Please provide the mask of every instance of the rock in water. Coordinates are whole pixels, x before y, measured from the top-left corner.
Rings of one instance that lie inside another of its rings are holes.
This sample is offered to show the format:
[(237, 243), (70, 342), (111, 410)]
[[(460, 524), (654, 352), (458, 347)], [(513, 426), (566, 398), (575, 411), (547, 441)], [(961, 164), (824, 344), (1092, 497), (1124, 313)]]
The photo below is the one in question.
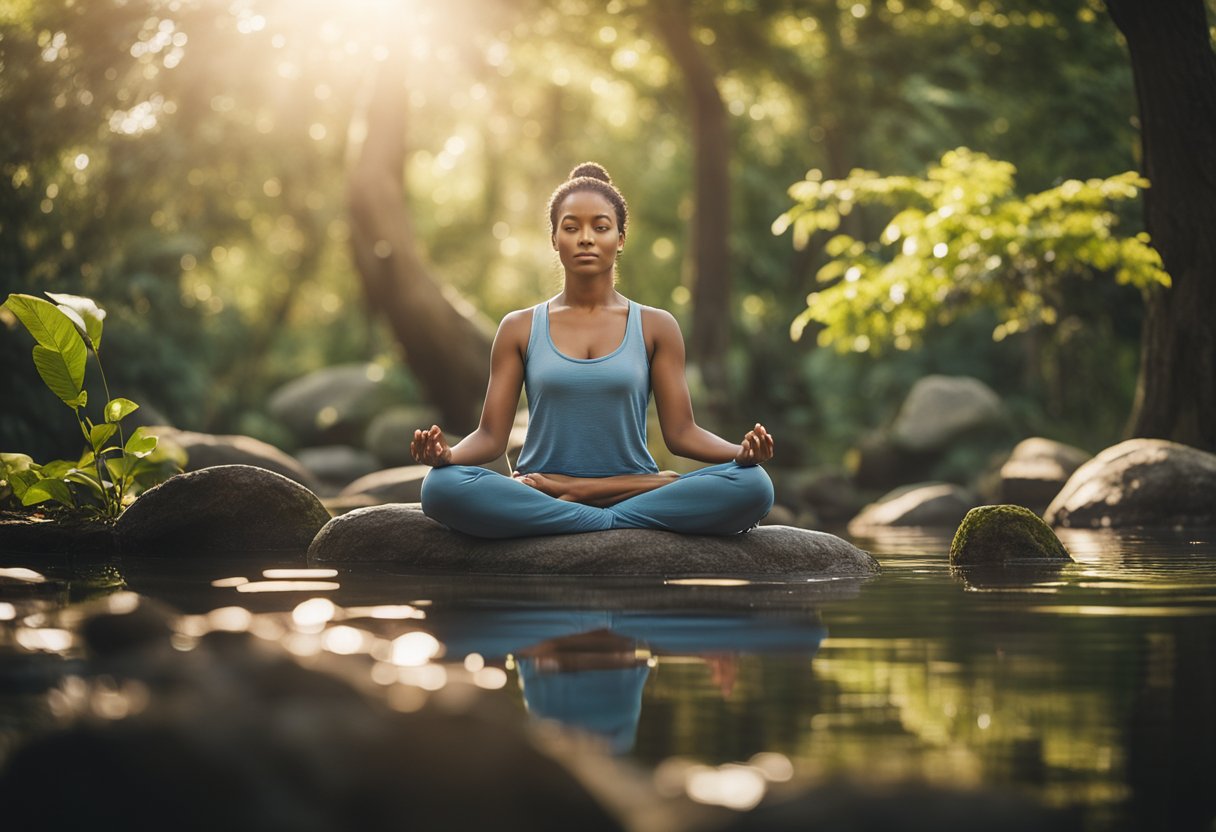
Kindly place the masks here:
[(1042, 437), (1032, 437), (1022, 441), (1013, 450), (1009, 458), (1002, 466), (999, 473), (999, 502), (1022, 505), (1041, 514), (1051, 502), (1074, 472), (1091, 457), (1086, 451)]
[(1046, 561), (1064, 562), (1071, 561), (1070, 555), (1049, 526), (1028, 508), (1014, 505), (979, 506), (969, 511), (956, 531), (950, 547), (949, 558), (952, 566), (992, 566), (1015, 562)]
[(1106, 449), (1076, 470), (1047, 509), (1045, 518), (1050, 525), (1063, 527), (1210, 526), (1216, 524), (1216, 455), (1181, 444), (1159, 439), (1131, 439)]
[(178, 475), (142, 494), (121, 516), (115, 528), (121, 551), (129, 554), (174, 556), (179, 554), (238, 555), (248, 551), (304, 550), (330, 516), (315, 494), (288, 478), (260, 468), (243, 465), (223, 465)]
[(321, 563), (387, 561), (426, 571), (454, 573), (513, 575), (579, 575), (676, 576), (739, 575), (852, 577), (874, 575), (880, 570), (877, 562), (867, 553), (834, 535), (783, 526), (763, 526), (744, 534), (728, 536), (685, 535), (657, 530), (623, 529), (587, 533), (500, 540), (480, 539), (450, 530), (425, 516), (417, 504), (396, 504), (359, 509), (333, 519), (320, 531), (309, 550), (309, 561)]
[(921, 483), (895, 489), (864, 508), (848, 525), (849, 533), (855, 535), (863, 535), (872, 530), (890, 527), (950, 527), (956, 525), (977, 502), (975, 496), (968, 490), (950, 483)]

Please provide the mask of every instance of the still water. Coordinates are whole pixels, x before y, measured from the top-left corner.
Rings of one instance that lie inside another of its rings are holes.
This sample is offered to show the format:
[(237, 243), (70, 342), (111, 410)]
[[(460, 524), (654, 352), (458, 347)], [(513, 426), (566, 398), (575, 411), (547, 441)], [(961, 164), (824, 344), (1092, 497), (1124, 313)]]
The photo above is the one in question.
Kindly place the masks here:
[(180, 611), (174, 644), (183, 650), (209, 629), (247, 630), (282, 645), (305, 662), (330, 653), (349, 656), (405, 710), (451, 681), (470, 682), (530, 719), (561, 722), (595, 738), (604, 748), (652, 773), (660, 788), (686, 788), (692, 798), (745, 810), (763, 797), (766, 783), (821, 784), (837, 778), (993, 788), (1079, 811), (1085, 829), (1216, 829), (1216, 536), (1212, 531), (1133, 534), (1063, 531), (1060, 535), (1076, 562), (1049, 572), (959, 575), (947, 567), (948, 537), (913, 533), (855, 540), (881, 560), (883, 575), (867, 581), (819, 581), (511, 579), (404, 575), (386, 564), (302, 571), (298, 562), (127, 560), (104, 566), (0, 556), (0, 760), (33, 731), (54, 723), (65, 679), (80, 671), (79, 609), (87, 597), (134, 592)]

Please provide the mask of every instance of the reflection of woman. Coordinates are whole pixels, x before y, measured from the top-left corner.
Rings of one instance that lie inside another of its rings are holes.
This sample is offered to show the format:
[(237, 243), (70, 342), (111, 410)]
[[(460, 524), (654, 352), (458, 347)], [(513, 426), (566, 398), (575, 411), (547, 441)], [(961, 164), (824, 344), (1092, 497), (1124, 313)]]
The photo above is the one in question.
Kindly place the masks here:
[[(684, 345), (678, 325), (670, 313), (631, 302), (615, 289), (615, 263), (626, 239), (627, 205), (601, 166), (587, 162), (553, 193), (549, 206), (552, 242), (564, 269), (564, 291), (546, 302), (505, 316), (492, 347), (490, 379), (479, 428), (453, 447), (448, 446), (438, 426), (415, 431), (410, 451), (416, 460), (434, 467), (423, 482), (422, 507), (427, 515), (452, 528), (481, 537), (514, 537), (626, 528), (655, 528), (687, 533), (729, 534), (749, 530), (770, 510), (773, 497), (771, 482), (759, 465), (773, 457), (773, 438), (759, 423), (736, 445), (696, 425), (684, 372)], [(715, 464), (682, 476), (659, 471), (646, 446), (646, 408), (653, 391), (665, 443), (675, 454)], [(504, 453), (521, 392), (526, 384), (530, 414), (529, 429), (514, 478), (476, 467)]]

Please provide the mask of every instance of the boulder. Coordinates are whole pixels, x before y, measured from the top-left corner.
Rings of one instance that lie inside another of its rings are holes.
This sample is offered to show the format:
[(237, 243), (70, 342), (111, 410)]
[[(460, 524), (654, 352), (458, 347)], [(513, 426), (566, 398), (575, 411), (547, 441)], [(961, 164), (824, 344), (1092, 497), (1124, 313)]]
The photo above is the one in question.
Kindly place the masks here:
[(321, 483), (334, 491), (339, 491), (349, 483), (376, 471), (381, 467), (376, 457), (364, 450), (346, 445), (332, 445), (300, 449), (297, 456), (299, 463)]
[(998, 498), (1000, 502), (1024, 506), (1039, 514), (1043, 512), (1075, 471), (1090, 458), (1090, 454), (1078, 448), (1041, 437), (1033, 437), (1024, 440), (1017, 445), (999, 470)]
[(918, 380), (903, 403), (891, 430), (893, 440), (898, 447), (913, 453), (922, 453), (942, 450), (963, 435), (980, 429), (1004, 427), (1005, 413), (1000, 399), (994, 391), (978, 379), (962, 376), (929, 375)]
[(410, 465), (373, 472), (357, 479), (342, 489), (338, 496), (342, 498), (361, 498), (371, 500), (377, 503), (412, 503), (420, 500), (422, 482), (431, 468), (426, 465)]
[(1069, 562), (1071, 558), (1066, 549), (1048, 525), (1033, 512), (1023, 506), (1011, 505), (980, 506), (968, 512), (956, 531), (949, 550), (951, 566), (991, 566), (1017, 562), (1046, 561)]
[(822, 468), (808, 470), (770, 469), (778, 502), (798, 508), (820, 519), (822, 523), (843, 525), (866, 505), (867, 500), (844, 469)]
[(374, 415), (390, 404), (391, 395), (388, 390), (385, 369), (378, 364), (345, 364), (320, 369), (287, 383), (272, 393), (268, 404), (271, 414), (290, 429), (301, 445), (354, 444), (361, 441), (367, 426)]
[(869, 530), (894, 526), (903, 527), (954, 527), (975, 504), (977, 498), (969, 491), (951, 483), (922, 483), (897, 488), (866, 507), (848, 524), (849, 534), (863, 535)]
[(245, 465), (259, 467), (289, 478), (311, 490), (316, 490), (317, 481), (300, 462), (275, 446), (249, 436), (233, 435), (218, 435), (182, 430), (167, 426), (160, 425), (147, 428), (148, 433), (159, 436), (159, 442), (175, 446), (185, 452), (187, 459), (184, 469), (188, 472), (221, 465)]
[(223, 465), (177, 475), (144, 493), (121, 515), (115, 527), (120, 551), (130, 554), (164, 556), (191, 554), (239, 556), (249, 551), (303, 551), (330, 516), (316, 495), (293, 480), (258, 467), (243, 465)]
[(1216, 525), (1216, 455), (1184, 445), (1160, 439), (1131, 439), (1104, 450), (1076, 470), (1047, 509), (1045, 519), (1050, 525), (1065, 527), (1207, 526)]
[(626, 529), (590, 533), (501, 540), (480, 539), (452, 531), (425, 516), (417, 504), (380, 506), (356, 510), (328, 522), (309, 547), (309, 561), (319, 563), (386, 561), (424, 571), (501, 575), (692, 576), (719, 575), (765, 576), (866, 576), (878, 573), (878, 564), (869, 554), (833, 535), (783, 526), (764, 526), (741, 535), (723, 536), (682, 535), (665, 531)]
[[(167, 631), (157, 634), (153, 611), (141, 632), (107, 639), (103, 652), (89, 633), (89, 662), (73, 681), (85, 703), (102, 701), (110, 707), (81, 708), (7, 753), (0, 779), (0, 794), (7, 829), (252, 830), (307, 830), (315, 832), (402, 827), (421, 829), (568, 828), (587, 832), (622, 829), (622, 825), (573, 773), (580, 763), (606, 774), (613, 764), (591, 748), (558, 756), (546, 751), (518, 709), (462, 680), (450, 679), (435, 693), (400, 682), (387, 687), (370, 684), (365, 663), (330, 655), (322, 670), (303, 667), (280, 646), (245, 633), (214, 631), (202, 636), (187, 653), (171, 648)], [(138, 806), (114, 797), (138, 783)], [(97, 630), (110, 635), (116, 627), (105, 621)]]
[(364, 447), (380, 461), (380, 467), (407, 466), (413, 464), (409, 449), (414, 430), (427, 428), (442, 421), (436, 408), (425, 405), (397, 405), (384, 410), (372, 419), (364, 435)]

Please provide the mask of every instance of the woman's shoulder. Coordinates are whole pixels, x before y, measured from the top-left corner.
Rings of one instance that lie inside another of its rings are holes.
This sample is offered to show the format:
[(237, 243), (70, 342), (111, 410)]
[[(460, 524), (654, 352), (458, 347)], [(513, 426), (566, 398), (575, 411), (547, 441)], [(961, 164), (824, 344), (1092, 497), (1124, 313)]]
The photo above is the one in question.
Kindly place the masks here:
[(640, 308), (643, 326), (646, 331), (658, 335), (674, 333), (678, 335), (680, 331), (678, 321), (670, 312), (662, 308), (649, 306), (637, 303)]
[(526, 345), (530, 336), (534, 307), (529, 307), (508, 312), (502, 319), (498, 328), (498, 338), (508, 340)]

